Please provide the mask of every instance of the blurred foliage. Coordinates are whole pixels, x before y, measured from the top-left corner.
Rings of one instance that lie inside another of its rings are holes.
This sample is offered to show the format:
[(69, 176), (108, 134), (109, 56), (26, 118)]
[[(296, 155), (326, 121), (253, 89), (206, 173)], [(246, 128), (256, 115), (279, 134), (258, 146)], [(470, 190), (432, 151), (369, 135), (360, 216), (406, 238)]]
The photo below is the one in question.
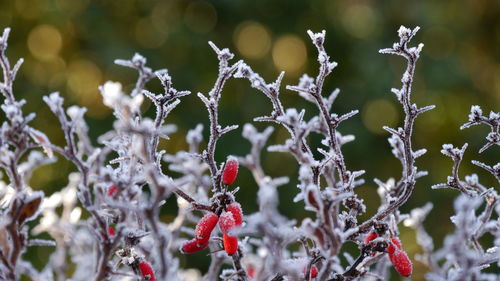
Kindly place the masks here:
[[(426, 224), (438, 247), (447, 232), (451, 231), (452, 200), (458, 193), (450, 190), (430, 190), (430, 184), (443, 182), (450, 171), (451, 161), (439, 153), (443, 142), (461, 146), (465, 141), (470, 144), (460, 175), (476, 172), (487, 186), (494, 183), (492, 177), (466, 160), (476, 159), (491, 164), (500, 158), (498, 147), (477, 155), (488, 129), (479, 127), (460, 131), (459, 126), (466, 121), (471, 104), (481, 105), (484, 111), (499, 110), (500, 94), (500, 2), (494, 0), (478, 1), (426, 1), (280, 0), (212, 0), (141, 0), (13, 0), (0, 2), (0, 29), (9, 26), (13, 29), (8, 54), (12, 60), (24, 56), (25, 62), (15, 86), (16, 97), (28, 100), (25, 111), (35, 111), (39, 115), (32, 125), (48, 134), (54, 143), (63, 144), (63, 138), (55, 119), (40, 98), (52, 91), (61, 91), (66, 98), (66, 105), (75, 104), (88, 107), (87, 119), (94, 139), (112, 127), (112, 113), (102, 103), (97, 87), (108, 80), (120, 81), (130, 89), (135, 81), (135, 72), (112, 64), (115, 58), (131, 58), (135, 51), (144, 54), (152, 68), (168, 68), (176, 88), (204, 92), (210, 89), (216, 76), (217, 60), (206, 42), (212, 40), (220, 47), (228, 47), (237, 54), (237, 59), (244, 59), (268, 81), (274, 80), (282, 69), (286, 71), (285, 84), (295, 84), (303, 71), (315, 76), (317, 69), (315, 52), (306, 33), (307, 29), (327, 31), (326, 49), (339, 65), (324, 87), (327, 92), (337, 87), (342, 91), (334, 107), (335, 112), (342, 113), (352, 109), (360, 109), (359, 116), (344, 123), (340, 132), (355, 134), (356, 142), (344, 146), (346, 161), (351, 170), (366, 169), (366, 185), (357, 189), (368, 205), (367, 217), (375, 212), (378, 205), (374, 176), (383, 180), (399, 176), (401, 168), (391, 154), (382, 125), (396, 126), (402, 122), (401, 110), (389, 89), (400, 85), (400, 78), (405, 64), (401, 58), (378, 55), (378, 49), (390, 46), (397, 38), (396, 31), (400, 25), (422, 27), (414, 43), (422, 41), (425, 45), (417, 70), (412, 99), (419, 105), (437, 104), (437, 108), (417, 119), (414, 137), (415, 148), (426, 148), (430, 151), (416, 163), (431, 174), (418, 182), (414, 195), (402, 210), (407, 211), (428, 201), (433, 201), (436, 207)], [(247, 81), (234, 79), (229, 82), (223, 94), (220, 116), (223, 124), (242, 124), (270, 111), (268, 100), (249, 86)], [(184, 141), (186, 132), (200, 122), (208, 124), (206, 112), (195, 94), (183, 100), (166, 122), (178, 124), (179, 130), (161, 147), (172, 153), (187, 146)], [(48, 195), (65, 184), (67, 173), (75, 168), (67, 162), (62, 160), (55, 164), (39, 169), (30, 183), (34, 189), (43, 189)], [(275, 153), (266, 153), (263, 157), (266, 170), (271, 176), (296, 175), (297, 166), (291, 156)], [(244, 155), (250, 146), (240, 137), (241, 129), (224, 137), (218, 146), (217, 157), (220, 162), (229, 154)], [(256, 187), (248, 172), (244, 170), (238, 182), (242, 189), (238, 194), (246, 212), (256, 211), (255, 195)], [(290, 203), (296, 192), (295, 181), (280, 190), (282, 212), (300, 218), (310, 215), (298, 204)], [(292, 93), (283, 89), (282, 94), (286, 106), (305, 108), (310, 115), (315, 109)], [(401, 238), (411, 256), (419, 252), (412, 230), (401, 227)], [(165, 209), (165, 221), (171, 220), (175, 214), (175, 201), (170, 200)], [(277, 129), (270, 143), (281, 143), (288, 136), (285, 130)], [(193, 257), (188, 264), (203, 269), (207, 257)], [(425, 267), (416, 261), (414, 280), (422, 280)], [(46, 248), (29, 252), (43, 260), (47, 257)], [(151, 82), (147, 89), (159, 91), (159, 83)], [(154, 112), (146, 105), (149, 115)], [(262, 129), (265, 124), (256, 124)]]

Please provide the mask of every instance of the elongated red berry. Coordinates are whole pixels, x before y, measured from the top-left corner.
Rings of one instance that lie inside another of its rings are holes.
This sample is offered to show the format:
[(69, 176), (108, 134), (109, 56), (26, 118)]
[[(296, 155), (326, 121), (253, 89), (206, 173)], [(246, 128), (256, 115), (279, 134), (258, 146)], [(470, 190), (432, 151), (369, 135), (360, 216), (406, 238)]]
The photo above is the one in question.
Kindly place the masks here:
[(223, 234), (223, 240), (224, 250), (225, 250), (227, 254), (231, 255), (235, 254), (238, 248), (238, 239), (236, 236), (232, 236), (225, 234)]
[(237, 176), (238, 172), (238, 168), (239, 164), (237, 159), (234, 157), (230, 156), (227, 160), (222, 173), (222, 180), (223, 184), (228, 185), (232, 184), (235, 180)]
[(195, 239), (191, 239), (193, 240), (186, 241), (183, 243), (180, 249), (180, 251), (184, 254), (190, 254), (195, 253), (202, 250), (206, 248), (209, 244), (208, 240), (204, 242), (200, 242)]
[(241, 206), (239, 203), (235, 202), (226, 207), (226, 211), (229, 212), (231, 212), (235, 222), (236, 227), (237, 226), (241, 226), (243, 221), (243, 216)]
[(108, 231), (107, 229), (108, 234), (110, 237), (114, 237), (116, 235), (116, 231), (115, 230), (112, 226), (108, 226)]
[(255, 276), (255, 268), (253, 266), (249, 266), (247, 269), (247, 273), (250, 278), (254, 278)]
[(114, 196), (114, 195), (118, 189), (118, 186), (114, 185), (113, 185), (109, 187), (107, 191), (107, 195), (110, 196)]
[(155, 274), (153, 269), (150, 263), (146, 261), (142, 261), (139, 265), (139, 269), (142, 276), (146, 278), (150, 281), (155, 281)]
[(368, 244), (373, 240), (379, 237), (379, 235), (377, 233), (373, 231), (366, 235), (366, 236), (364, 240), (364, 244)]
[(195, 231), (195, 237), (198, 242), (207, 242), (210, 237), (211, 233), (217, 224), (219, 218), (216, 214), (212, 213), (208, 213), (200, 219), (200, 220), (196, 226)]
[(235, 220), (232, 213), (230, 212), (222, 212), (222, 213), (219, 218), (219, 226), (223, 234), (228, 234), (230, 230), (234, 228), (236, 225)]
[(396, 249), (394, 253), (393, 254), (389, 254), (389, 258), (395, 269), (400, 275), (407, 277), (411, 275), (412, 273), (412, 263), (405, 251), (397, 249)]

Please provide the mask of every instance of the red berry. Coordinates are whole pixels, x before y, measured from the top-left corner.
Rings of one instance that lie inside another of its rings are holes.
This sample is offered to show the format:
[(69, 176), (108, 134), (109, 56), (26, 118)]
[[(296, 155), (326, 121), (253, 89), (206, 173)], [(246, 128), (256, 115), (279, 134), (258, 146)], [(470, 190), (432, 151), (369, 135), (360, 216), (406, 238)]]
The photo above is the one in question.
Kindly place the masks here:
[(227, 206), (226, 210), (229, 212), (231, 212), (235, 222), (236, 226), (241, 226), (243, 221), (243, 216), (241, 206), (239, 203), (235, 202)]
[(407, 277), (411, 275), (412, 273), (412, 264), (405, 251), (397, 249), (394, 253), (389, 255), (389, 258), (395, 269), (400, 275)]
[(224, 250), (225, 250), (227, 254), (231, 255), (235, 254), (238, 249), (238, 239), (236, 236), (232, 236), (225, 234), (223, 234), (223, 240)]
[(193, 240), (186, 241), (183, 243), (180, 249), (181, 252), (185, 254), (190, 254), (195, 253), (202, 250), (206, 248), (209, 244), (208, 240), (204, 242), (201, 242), (195, 239), (191, 239)]
[(217, 215), (213, 213), (208, 213), (200, 220), (196, 226), (195, 231), (195, 236), (197, 241), (200, 242), (204, 242), (208, 241), (209, 238), (211, 233), (217, 224), (217, 223), (219, 219)]
[(366, 235), (364, 240), (364, 244), (368, 244), (373, 240), (379, 237), (377, 233), (373, 232), (370, 232), (370, 233)]
[(148, 278), (147, 280), (151, 281), (155, 281), (155, 274), (151, 264), (146, 261), (142, 261), (139, 265), (140, 272), (142, 276)]
[(118, 186), (114, 185), (113, 185), (109, 187), (107, 193), (108, 196), (113, 196), (116, 192), (118, 190)]
[(219, 226), (221, 230), (224, 234), (227, 234), (230, 230), (236, 226), (235, 220), (232, 213), (230, 212), (224, 212), (220, 215), (219, 222)]
[(227, 160), (222, 173), (222, 180), (223, 184), (228, 185), (232, 184), (235, 180), (237, 176), (238, 172), (238, 164), (239, 166), (238, 160), (234, 157), (230, 156)]
[(109, 236), (112, 237), (116, 235), (116, 231), (115, 230), (112, 226), (108, 226), (108, 230), (107, 231)]
[[(370, 243), (370, 242), (379, 237), (379, 235), (375, 232), (371, 231), (373, 232), (371, 232), (365, 236), (364, 243), (365, 245)], [(372, 251), (371, 256), (377, 255), (375, 251)], [(372, 249), (374, 245), (372, 245), (371, 247)]]
[(255, 270), (254, 267), (250, 266), (249, 268), (248, 266), (247, 273), (250, 278), (254, 278), (255, 274)]
[(317, 274), (318, 274), (318, 270), (316, 266), (314, 265), (312, 265), (311, 270), (311, 278), (316, 278)]

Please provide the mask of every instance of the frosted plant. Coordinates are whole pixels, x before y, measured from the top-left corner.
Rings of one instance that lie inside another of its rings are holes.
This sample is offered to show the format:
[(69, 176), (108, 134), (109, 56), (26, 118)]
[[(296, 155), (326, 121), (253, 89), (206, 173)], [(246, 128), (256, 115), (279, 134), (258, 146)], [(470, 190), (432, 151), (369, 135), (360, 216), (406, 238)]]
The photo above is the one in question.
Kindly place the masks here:
[[(445, 144), (442, 152), (454, 160), (452, 175), (445, 183), (434, 187), (450, 187), (461, 192), (455, 203), (456, 215), (452, 218), (457, 230), (445, 239), (444, 248), (436, 251), (432, 239), (421, 224), (432, 208), (431, 203), (403, 215), (398, 209), (409, 200), (419, 178), (428, 173), (416, 167), (416, 159), (426, 153), (425, 149), (416, 150), (412, 144), (412, 133), (417, 117), (434, 106), (419, 107), (411, 101), (411, 90), (414, 72), (423, 44), (412, 47), (408, 45), (418, 30), (401, 27), (398, 32), (399, 42), (379, 52), (401, 56), (407, 60), (407, 67), (401, 79), (401, 89), (391, 89), (405, 114), (403, 124), (396, 128), (385, 127), (393, 154), (402, 164), (400, 178), (375, 179), (381, 201), (376, 215), (363, 222), (358, 217), (366, 211), (366, 205), (356, 194), (356, 187), (364, 184), (363, 170), (351, 171), (342, 151), (343, 146), (354, 140), (354, 136), (340, 133), (342, 122), (357, 114), (357, 109), (343, 114), (331, 112), (339, 89), (324, 96), (323, 83), (337, 65), (324, 50), (326, 32), (307, 32), (318, 52), (319, 71), (314, 78), (304, 73), (297, 84), (285, 86), (316, 106), (318, 112), (307, 121), (304, 110), (284, 107), (280, 95), (283, 72), (273, 83), (268, 83), (243, 61), (231, 62), (235, 55), (209, 42), (219, 61), (219, 74), (212, 89), (197, 95), (207, 109), (209, 138), (203, 147), (203, 125), (199, 124), (186, 134), (187, 151), (164, 152), (158, 145), (177, 129), (175, 125), (166, 123), (168, 116), (190, 92), (174, 89), (172, 78), (166, 69), (154, 70), (147, 66), (147, 59), (136, 53), (130, 60), (115, 60), (116, 64), (136, 70), (139, 77), (130, 93), (124, 92), (120, 82), (108, 81), (99, 88), (105, 105), (112, 109), (116, 119), (111, 130), (99, 137), (97, 147), (92, 144), (84, 116), (87, 109), (76, 106), (63, 107), (64, 99), (56, 92), (42, 98), (58, 120), (65, 137), (65, 147), (53, 145), (48, 136), (29, 125), (35, 114), (24, 114), (21, 107), (27, 101), (15, 99), (12, 85), (23, 59), (11, 66), (5, 54), (10, 29), (5, 29), (0, 40), (0, 62), (3, 72), (0, 90), (4, 98), (1, 108), (6, 118), (0, 129), (0, 166), (6, 177), (0, 179), (0, 280), (18, 280), (23, 276), (36, 280), (236, 280), (387, 280), (393, 272), (407, 277), (413, 272), (412, 263), (398, 238), (400, 222), (415, 229), (423, 252), (416, 259), (428, 266), (427, 278), (431, 280), (494, 280), (495, 275), (481, 272), (489, 264), (499, 262), (500, 228), (492, 213), (499, 213), (498, 196), (495, 189), (481, 185), (475, 174), (459, 179), (458, 171), (466, 146), (461, 149)], [(252, 87), (263, 93), (271, 102), (273, 109), (269, 115), (254, 119), (285, 127), (291, 136), (282, 144), (267, 144), (274, 130), (272, 125), (260, 132), (251, 124), (243, 125), (242, 136), (252, 144), (249, 153), (243, 156), (228, 156), (226, 162), (218, 163), (215, 156), (219, 139), (240, 126), (225, 123), (219, 104), (225, 83), (234, 77), (247, 79)], [(68, 176), (68, 184), (49, 196), (27, 185), (33, 170), (42, 165), (54, 162), (61, 156), (72, 162), (78, 170)], [(295, 201), (304, 201), (308, 217), (299, 223), (279, 211), (278, 188), (288, 183), (293, 175), (298, 179)], [(271, 176), (262, 168), (261, 154), (265, 151), (291, 153), (299, 165), (298, 174)], [(259, 211), (245, 214), (245, 207), (239, 204), (236, 181), (240, 164), (251, 171), (258, 189), (256, 195)], [(486, 118), (478, 106), (473, 106), (467, 123), (462, 128), (484, 123), (492, 128), (481, 151), (499, 144), (499, 113), (492, 113)], [(42, 270), (35, 269), (23, 255), (28, 247), (55, 247)], [(194, 268), (182, 268), (179, 256), (209, 252), (211, 259), (208, 271), (203, 273)], [(162, 207), (170, 196), (175, 196), (178, 207), (177, 217), (170, 223), (163, 222), (159, 216)], [(155, 115), (151, 120), (140, 109), (145, 97), (155, 105)], [(500, 180), (500, 163), (491, 165), (472, 161)], [(145, 88), (151, 79), (158, 79), (163, 86), (163, 93), (152, 93)], [(359, 245), (359, 254), (354, 258), (342, 248), (348, 241)], [(494, 245), (485, 249), (479, 240), (487, 232), (495, 236)], [(313, 147), (307, 139), (312, 133), (322, 136), (321, 146)], [(38, 239), (38, 235), (47, 232), (52, 240)], [(484, 201), (484, 210), (476, 216)]]

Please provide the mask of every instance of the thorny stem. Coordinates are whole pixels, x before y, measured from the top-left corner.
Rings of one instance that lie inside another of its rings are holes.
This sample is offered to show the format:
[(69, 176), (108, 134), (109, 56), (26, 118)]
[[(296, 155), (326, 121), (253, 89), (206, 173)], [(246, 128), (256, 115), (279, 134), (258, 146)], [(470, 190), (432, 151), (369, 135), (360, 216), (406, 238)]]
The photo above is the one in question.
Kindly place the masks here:
[(472, 235), (471, 238), (476, 249), (482, 253), (484, 252), (484, 251), (478, 240), (481, 235), (482, 237), (484, 229), (492, 214), (495, 206), (498, 201), (498, 200), (497, 196), (488, 194), (486, 195), (486, 207), (479, 219), (480, 219), (480, 223), (476, 230)]
[(195, 209), (200, 210), (212, 211), (212, 207), (210, 206), (198, 203), (197, 202), (197, 201), (180, 189), (181, 188), (175, 187), (173, 192), (191, 204)]
[(240, 260), (243, 255), (241, 249), (238, 248), (238, 251), (233, 255), (232, 256), (233, 264), (236, 271), (238, 281), (246, 281), (247, 279), (247, 274), (245, 270), (241, 264), (241, 260)]
[[(23, 117), (19, 107), (15, 107), (22, 119), (21, 122), (17, 121), (9, 120), (15, 128), (11, 141), (15, 148), (13, 157), (10, 160), (8, 166), (4, 166), (8, 163), (0, 162), (0, 166), (4, 167), (11, 182), (11, 184), (18, 194), (24, 194), (25, 182), (18, 170), (18, 162), (31, 145), (27, 133), (27, 120)], [(26, 238), (20, 231), (21, 224), (18, 219), (25, 203), (22, 197), (15, 196), (10, 204), (15, 207), (10, 210), (13, 213), (8, 224), (5, 227), (12, 243), (8, 259), (1, 252), (2, 258), (2, 263), (4, 263), (8, 271), (6, 275), (14, 281), (16, 266), (26, 242)], [(7, 41), (10, 29), (6, 28), (0, 38), (0, 64), (3, 74), (3, 83), (0, 83), (0, 90), (5, 97), (5, 104), (8, 106), (14, 106), (16, 102), (13, 92), (13, 82), (23, 60), (21, 59), (15, 64), (13, 69), (11, 69), (9, 61), (5, 53), (7, 46)]]
[[(388, 50), (387, 53), (397, 54), (404, 57), (407, 61), (407, 67), (402, 80), (403, 85), (401, 91), (401, 101), (405, 114), (405, 118), (403, 128), (403, 132), (397, 136), (402, 141), (404, 150), (403, 181), (403, 193), (393, 202), (380, 211), (371, 218), (358, 226), (358, 230), (356, 235), (368, 232), (373, 225), (378, 221), (383, 219), (395, 211), (408, 200), (412, 193), (416, 182), (415, 173), (416, 169), (414, 166), (415, 161), (412, 148), (411, 136), (415, 120), (419, 112), (418, 112), (417, 108), (411, 105), (411, 90), (418, 54), (415, 50), (411, 51), (409, 50), (407, 45), (412, 36), (408, 36), (405, 41), (402, 36), (402, 44), (399, 44), (397, 49)], [(409, 31), (413, 33), (417, 31)]]
[[(219, 75), (214, 86), (209, 93), (209, 99), (202, 98), (208, 110), (210, 122), (210, 134), (207, 149), (203, 156), (204, 159), (209, 166), (210, 172), (211, 173), (215, 191), (220, 192), (222, 189), (220, 172), (217, 167), (215, 159), (215, 151), (217, 142), (223, 132), (219, 123), (218, 122), (218, 103), (221, 97), (221, 93), (224, 85), (229, 78), (231, 78), (239, 65), (239, 61), (230, 67), (227, 67), (228, 59), (220, 56), (221, 50), (217, 49), (214, 44), (212, 46), (218, 55), (220, 60)], [(204, 95), (199, 93), (200, 98)]]
[(325, 56), (324, 61), (320, 63), (320, 70), (315, 80), (316, 84), (313, 91), (311, 93), (321, 113), (327, 129), (328, 130), (329, 144), (336, 156), (336, 166), (342, 183), (348, 182), (349, 177), (342, 152), (336, 136), (336, 128), (339, 122), (335, 122), (330, 114), (328, 109), (321, 94), (323, 88), (323, 84), (326, 77), (330, 74), (332, 70), (329, 66), (329, 56), (325, 53), (324, 45), (322, 40), (313, 40), (315, 45), (318, 49), (318, 53)]

